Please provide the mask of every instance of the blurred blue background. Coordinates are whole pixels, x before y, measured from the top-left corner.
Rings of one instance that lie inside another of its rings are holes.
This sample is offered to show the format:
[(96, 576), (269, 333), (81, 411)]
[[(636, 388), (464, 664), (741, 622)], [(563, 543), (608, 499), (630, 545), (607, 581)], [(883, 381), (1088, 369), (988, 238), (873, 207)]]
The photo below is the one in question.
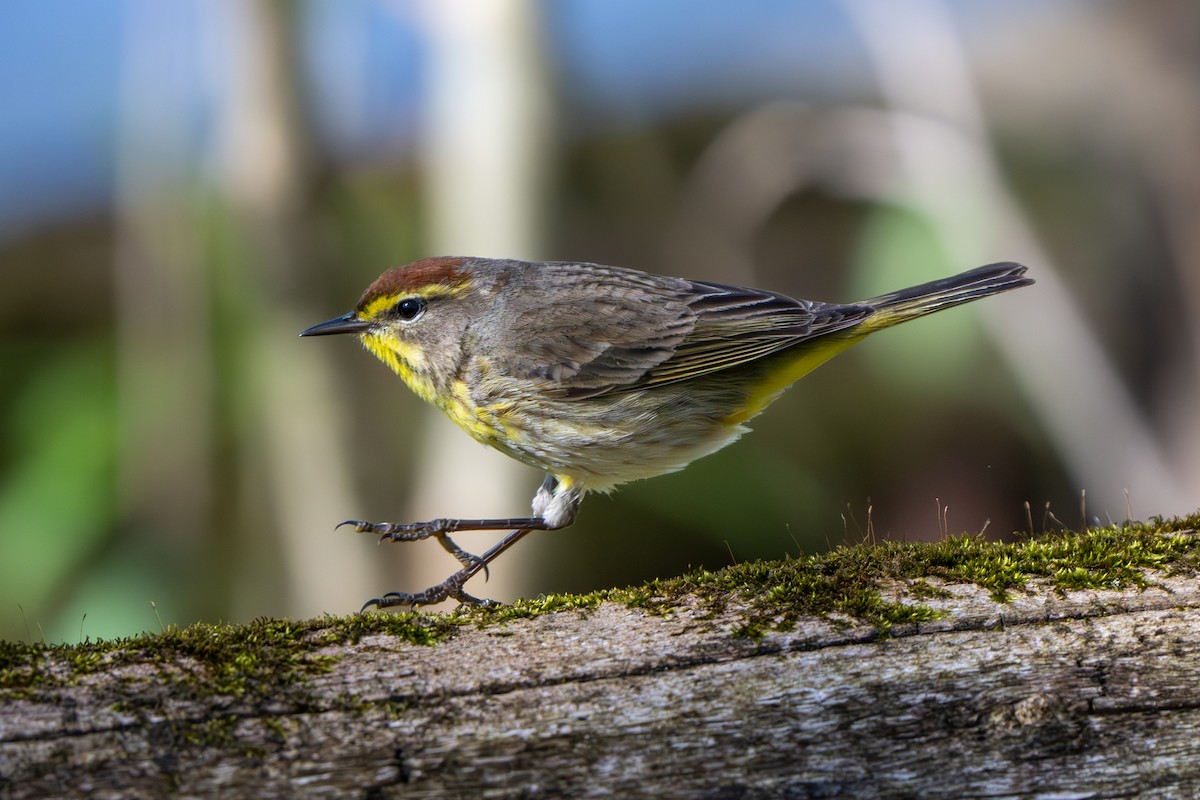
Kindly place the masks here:
[[(341, 520), (522, 515), (541, 477), (486, 450), (439, 417), (351, 340), (299, 340), (300, 329), (344, 312), (382, 269), (434, 254), (585, 260), (772, 289), (817, 300), (852, 301), (1001, 259), (1027, 262), (1038, 285), (874, 337), (803, 381), (754, 423), (755, 434), (681, 472), (588, 500), (571, 530), (531, 536), (470, 588), (498, 599), (635, 582), (697, 566), (802, 553), (871, 537), (913, 539), (984, 529), (991, 535), (1191, 512), (1200, 504), (1200, 155), (1200, 10), (1188, 3), (845, 0), (813, 3), (581, 0), (568, 3), (369, 0), (40, 3), (0, 4), (0, 552), (0, 637), (52, 641), (131, 634), (172, 623), (345, 613), (388, 589), (419, 590), (457, 566), (432, 543), (383, 547), (332, 525)], [(480, 553), (488, 537), (464, 533), (459, 543)]]

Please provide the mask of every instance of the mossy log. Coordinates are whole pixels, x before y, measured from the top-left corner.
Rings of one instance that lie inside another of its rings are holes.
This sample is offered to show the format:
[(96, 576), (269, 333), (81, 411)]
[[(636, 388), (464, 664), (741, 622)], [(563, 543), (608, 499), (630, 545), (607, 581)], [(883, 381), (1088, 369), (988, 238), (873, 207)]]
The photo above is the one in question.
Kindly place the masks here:
[(303, 622), (264, 620), (242, 626), (195, 626), (121, 641), (68, 646), (5, 644), (0, 652), (0, 797), (473, 797), (1200, 797), (1200, 541), (1194, 519), (1000, 545), (964, 538), (937, 545), (855, 547), (817, 558), (748, 565), (591, 597), (551, 597), (498, 610), (447, 615), (375, 614)]

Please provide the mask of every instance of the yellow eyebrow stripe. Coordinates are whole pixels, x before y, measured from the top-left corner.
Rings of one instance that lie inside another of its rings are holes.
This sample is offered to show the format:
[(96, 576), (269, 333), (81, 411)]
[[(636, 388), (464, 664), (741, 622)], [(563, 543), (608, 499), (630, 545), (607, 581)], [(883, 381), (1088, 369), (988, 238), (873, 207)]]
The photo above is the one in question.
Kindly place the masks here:
[(358, 313), (358, 318), (365, 320), (372, 320), (391, 308), (402, 299), (412, 297), (419, 297), (427, 299), (457, 295), (470, 288), (471, 281), (465, 280), (451, 287), (443, 284), (429, 284), (407, 292), (385, 294), (370, 300)]

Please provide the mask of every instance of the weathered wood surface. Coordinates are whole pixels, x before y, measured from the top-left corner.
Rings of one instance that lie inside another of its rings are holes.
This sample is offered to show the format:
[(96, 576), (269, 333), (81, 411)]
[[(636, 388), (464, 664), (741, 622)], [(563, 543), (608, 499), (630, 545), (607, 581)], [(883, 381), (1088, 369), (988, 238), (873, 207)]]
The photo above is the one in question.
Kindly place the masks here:
[(1035, 587), (1000, 605), (975, 585), (948, 585), (953, 597), (921, 601), (948, 612), (943, 619), (894, 629), (886, 638), (872, 628), (814, 619), (756, 640), (734, 637), (735, 608), (714, 619), (687, 607), (664, 617), (608, 604), (586, 611), (561, 612), (488, 629), (468, 628), (435, 647), (406, 644), (382, 635), (324, 649), (334, 666), (271, 698), (205, 695), (176, 678), (189, 664), (134, 663), (4, 702), (0, 710), (0, 797), (63, 797), (522, 797), (1193, 798), (1200, 794), (1200, 579), (1158, 576), (1145, 591), (1057, 593)]

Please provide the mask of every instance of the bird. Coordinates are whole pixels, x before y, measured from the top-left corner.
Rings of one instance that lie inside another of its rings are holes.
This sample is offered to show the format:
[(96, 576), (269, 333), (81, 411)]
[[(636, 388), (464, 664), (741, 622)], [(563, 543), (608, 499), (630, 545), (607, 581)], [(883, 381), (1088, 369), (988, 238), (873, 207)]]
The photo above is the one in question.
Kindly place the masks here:
[[(347, 521), (342, 523), (391, 543), (435, 538), (462, 566), (443, 582), (416, 593), (394, 591), (367, 601), (362, 609), (428, 605), (451, 599), (470, 605), (492, 604), (465, 592), (464, 584), (531, 531), (563, 529), (573, 523), (585, 495), (678, 470), (734, 442), (748, 430), (747, 425), (799, 378), (872, 333), (912, 319), (1033, 283), (1025, 266), (1010, 261), (992, 264), (848, 305), (799, 299), (774, 291), (652, 274), (634, 269), (590, 263), (465, 257), (431, 257), (386, 270), (365, 290), (352, 311), (302, 331), (302, 337), (350, 333), (422, 398), (437, 407), (471, 437), (545, 473), (528, 517), (477, 519), (444, 518), (414, 523)], [(481, 556), (465, 552), (449, 536), (470, 529), (510, 531)]]

